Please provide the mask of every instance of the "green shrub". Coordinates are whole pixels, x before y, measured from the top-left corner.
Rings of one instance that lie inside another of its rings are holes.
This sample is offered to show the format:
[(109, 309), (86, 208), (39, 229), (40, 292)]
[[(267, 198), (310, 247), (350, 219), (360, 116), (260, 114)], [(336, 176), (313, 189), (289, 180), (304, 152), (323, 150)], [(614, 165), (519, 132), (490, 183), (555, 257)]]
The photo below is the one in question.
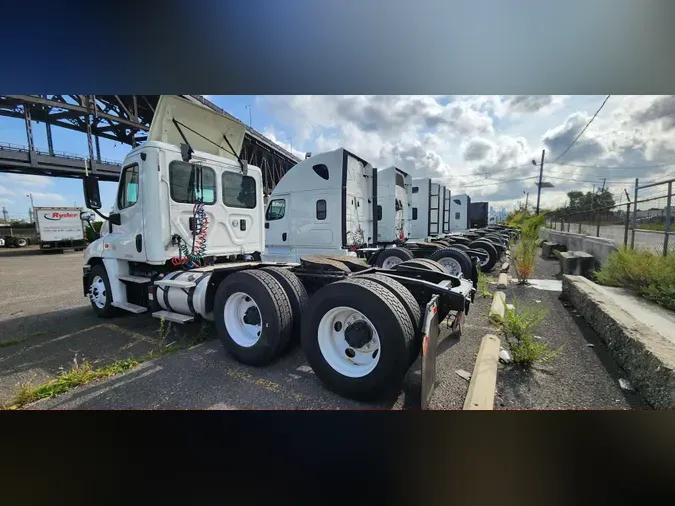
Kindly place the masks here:
[(536, 241), (522, 238), (516, 245), (513, 254), (513, 263), (515, 267), (518, 280), (521, 284), (527, 282), (534, 272), (537, 246)]
[(623, 247), (619, 251), (611, 254), (601, 269), (595, 272), (595, 279), (599, 284), (626, 288), (670, 310), (675, 310), (675, 255), (670, 255), (665, 257), (660, 254), (638, 250), (633, 250)]
[(556, 350), (551, 349), (547, 344), (538, 342), (534, 336), (534, 331), (548, 313), (546, 309), (533, 306), (520, 307), (514, 300), (514, 309), (506, 308), (505, 316), (502, 322), (502, 329), (506, 335), (513, 361), (522, 367), (526, 368), (530, 367), (537, 361), (547, 361), (556, 357), (561, 352), (562, 347)]

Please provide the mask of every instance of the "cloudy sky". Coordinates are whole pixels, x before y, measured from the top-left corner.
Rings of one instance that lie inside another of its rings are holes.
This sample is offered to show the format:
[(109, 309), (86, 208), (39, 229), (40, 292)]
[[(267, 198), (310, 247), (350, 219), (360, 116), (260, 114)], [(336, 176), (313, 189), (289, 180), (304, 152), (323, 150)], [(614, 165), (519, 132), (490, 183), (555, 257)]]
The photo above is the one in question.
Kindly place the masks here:
[[(568, 190), (589, 191), (606, 177), (606, 186), (619, 197), (625, 188), (631, 189), (635, 176), (646, 182), (675, 174), (675, 96), (612, 96), (589, 127), (574, 145), (560, 157), (602, 104), (605, 96), (543, 96), (209, 96), (211, 100), (246, 123), (251, 121), (252, 126), (279, 144), (302, 157), (307, 150), (316, 153), (344, 146), (379, 167), (395, 165), (415, 176), (429, 176), (445, 182), (455, 194), (468, 193), (474, 201), (486, 200), (497, 206), (511, 207), (524, 198), (524, 191), (530, 192), (530, 203), (536, 198), (536, 178), (541, 152), (545, 148), (544, 180), (552, 182), (556, 187), (542, 190), (542, 207), (551, 207), (564, 203)], [(0, 174), (0, 205), (6, 206), (12, 216), (27, 215), (29, 203), (25, 193), (33, 193), (36, 205), (82, 205), (81, 182), (72, 180)], [(87, 151), (86, 137), (81, 133), (53, 129), (55, 150), (85, 155)], [(23, 121), (0, 117), (0, 141), (26, 145)], [(101, 140), (102, 157), (121, 161), (129, 147)], [(107, 183), (102, 188), (105, 208), (113, 204), (115, 184)], [(33, 125), (37, 147), (47, 148), (43, 125)]]

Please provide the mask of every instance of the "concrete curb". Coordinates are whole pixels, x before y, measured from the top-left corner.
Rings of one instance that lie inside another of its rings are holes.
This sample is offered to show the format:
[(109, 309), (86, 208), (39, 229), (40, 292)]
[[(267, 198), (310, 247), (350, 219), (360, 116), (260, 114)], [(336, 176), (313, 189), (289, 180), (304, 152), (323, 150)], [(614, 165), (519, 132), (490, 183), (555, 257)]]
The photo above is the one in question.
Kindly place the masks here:
[(508, 277), (506, 272), (503, 272), (499, 274), (497, 286), (498, 289), (503, 289), (507, 288), (508, 284)]
[(569, 301), (606, 344), (610, 352), (619, 365), (625, 370), (628, 377), (648, 402), (656, 408), (675, 408), (675, 346), (659, 334), (629, 314), (617, 305), (599, 289), (598, 285), (581, 276), (563, 275), (563, 297)]
[(500, 340), (497, 336), (490, 334), (486, 334), (482, 339), (474, 367), (463, 409), (468, 410), (492, 410), (494, 407), (494, 402), (500, 346)]
[(499, 322), (504, 318), (506, 306), (505, 295), (503, 291), (498, 291), (494, 293), (491, 306), (489, 313), (489, 320), (495, 322)]

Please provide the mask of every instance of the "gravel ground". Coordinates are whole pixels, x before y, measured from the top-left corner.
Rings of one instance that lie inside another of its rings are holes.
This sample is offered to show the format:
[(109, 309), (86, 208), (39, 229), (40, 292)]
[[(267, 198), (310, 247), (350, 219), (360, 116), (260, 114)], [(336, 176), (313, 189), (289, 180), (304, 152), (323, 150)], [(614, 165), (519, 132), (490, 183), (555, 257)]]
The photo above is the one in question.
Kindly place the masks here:
[[(551, 361), (535, 365), (530, 371), (524, 371), (515, 366), (499, 364), (495, 409), (572, 409), (579, 408), (614, 409), (645, 408), (649, 406), (639, 394), (621, 390), (618, 380), (626, 377), (620, 368), (614, 361), (597, 335), (571, 307), (567, 307), (559, 298), (561, 292), (540, 290), (532, 287), (511, 284), (505, 292), (507, 303), (513, 303), (514, 299), (520, 304), (542, 306), (549, 311), (534, 334), (555, 349), (563, 347), (561, 353)], [(559, 279), (560, 268), (557, 260), (543, 260), (538, 253), (534, 279)]]

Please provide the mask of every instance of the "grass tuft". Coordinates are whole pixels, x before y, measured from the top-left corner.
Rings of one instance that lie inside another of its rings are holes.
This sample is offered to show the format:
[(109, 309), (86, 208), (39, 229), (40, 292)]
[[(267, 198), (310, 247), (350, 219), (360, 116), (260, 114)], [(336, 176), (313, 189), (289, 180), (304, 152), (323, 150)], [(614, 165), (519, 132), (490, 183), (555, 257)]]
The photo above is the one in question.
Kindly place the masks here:
[(29, 382), (22, 385), (12, 402), (11, 408), (16, 409), (39, 400), (55, 397), (66, 392), (71, 389), (97, 380), (117, 375), (136, 367), (140, 362), (133, 358), (123, 359), (99, 368), (95, 368), (87, 361), (79, 362), (75, 358), (72, 368), (59, 374), (56, 378), (44, 384), (33, 387)]
[(513, 262), (516, 272), (517, 278), (520, 284), (525, 284), (534, 272), (536, 257), (537, 244), (534, 240), (523, 238), (521, 238), (517, 244), (513, 253)]
[(484, 298), (492, 298), (493, 294), (489, 290), (489, 281), (492, 279), (488, 275), (480, 270), (478, 270), (478, 290)]
[(27, 338), (23, 337), (25, 338), (17, 338), (1, 341), (0, 342), (0, 348), (8, 347), (11, 346), (19, 344), (25, 341)]

